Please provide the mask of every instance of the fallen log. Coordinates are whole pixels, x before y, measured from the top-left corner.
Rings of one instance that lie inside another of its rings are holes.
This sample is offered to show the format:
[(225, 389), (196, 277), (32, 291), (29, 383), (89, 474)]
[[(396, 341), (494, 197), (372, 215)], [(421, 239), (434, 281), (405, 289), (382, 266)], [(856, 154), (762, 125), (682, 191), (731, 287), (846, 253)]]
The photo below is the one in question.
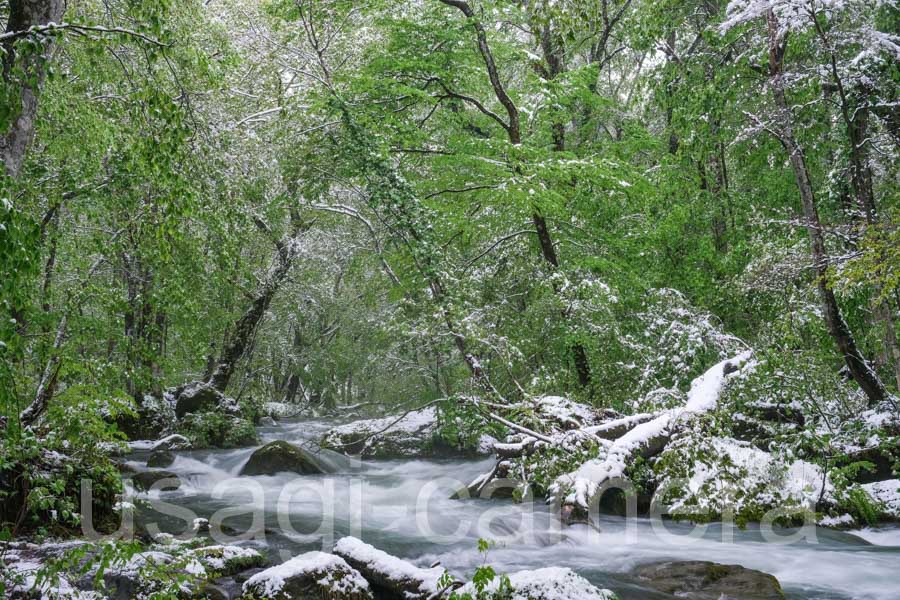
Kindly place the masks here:
[(665, 447), (672, 435), (686, 425), (691, 418), (714, 409), (727, 379), (743, 369), (752, 368), (752, 363), (748, 363), (752, 352), (747, 351), (735, 357), (719, 362), (693, 381), (685, 405), (664, 411), (653, 418), (637, 425), (615, 440), (610, 446), (604, 458), (587, 461), (574, 472), (559, 477), (550, 488), (553, 497), (562, 499), (563, 504), (587, 510), (598, 502), (605, 489), (605, 485), (624, 476), (627, 466), (638, 457), (650, 458), (660, 453)]

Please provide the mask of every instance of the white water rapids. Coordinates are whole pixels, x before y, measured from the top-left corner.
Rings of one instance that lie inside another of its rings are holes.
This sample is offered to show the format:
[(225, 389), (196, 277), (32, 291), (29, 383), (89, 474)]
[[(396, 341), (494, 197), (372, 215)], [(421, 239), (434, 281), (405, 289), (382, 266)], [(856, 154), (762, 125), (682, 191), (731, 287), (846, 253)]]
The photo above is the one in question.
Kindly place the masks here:
[[(486, 557), (498, 572), (553, 566), (569, 566), (599, 586), (611, 588), (624, 599), (667, 597), (644, 590), (627, 573), (639, 564), (666, 559), (714, 561), (757, 569), (777, 576), (789, 598), (896, 600), (900, 595), (900, 545), (899, 529), (881, 530), (870, 536), (879, 546), (849, 534), (818, 528), (805, 538), (790, 544), (765, 541), (759, 527), (727, 528), (712, 523), (702, 535), (688, 536), (694, 529), (687, 524), (663, 523), (648, 520), (601, 517), (597, 530), (582, 525), (559, 529), (542, 503), (516, 504), (506, 500), (450, 500), (451, 493), (491, 467), (494, 460), (399, 460), (358, 463), (327, 452), (320, 456), (338, 472), (319, 476), (280, 474), (276, 476), (236, 477), (254, 448), (234, 450), (180, 452), (170, 470), (180, 476), (182, 488), (153, 497), (206, 518), (226, 508), (232, 512), (223, 521), (237, 532), (252, 531), (254, 537), (241, 543), (267, 550), (275, 562), (308, 550), (330, 550), (332, 543), (344, 535), (353, 534), (390, 553), (426, 566), (436, 562), (460, 576), (468, 575), (485, 560), (476, 550), (478, 537), (499, 542)], [(287, 422), (259, 430), (264, 442), (281, 439), (297, 443), (318, 439), (330, 421)], [(187, 529), (187, 518), (159, 515), (160, 529), (178, 534)], [(130, 465), (145, 470), (139, 454)], [(795, 532), (775, 529), (774, 535), (788, 536)]]

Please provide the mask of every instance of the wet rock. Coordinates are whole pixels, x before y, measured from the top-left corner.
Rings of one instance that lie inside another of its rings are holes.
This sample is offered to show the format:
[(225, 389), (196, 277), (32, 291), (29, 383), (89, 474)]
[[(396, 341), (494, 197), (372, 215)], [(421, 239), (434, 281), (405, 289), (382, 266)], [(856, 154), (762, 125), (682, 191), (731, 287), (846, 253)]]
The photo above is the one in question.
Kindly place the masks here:
[(114, 460), (113, 463), (116, 468), (122, 475), (126, 476), (130, 476), (138, 471), (131, 465), (123, 461)]
[(175, 455), (169, 450), (162, 449), (152, 452), (147, 461), (147, 466), (153, 468), (165, 468), (170, 466), (175, 460)]
[(330, 600), (369, 600), (373, 598), (368, 582), (344, 560), (338, 556), (319, 552), (309, 552), (293, 558), (282, 564), (256, 573), (243, 584), (242, 589), (245, 598), (257, 600), (301, 600), (317, 598), (326, 598)]
[(255, 451), (241, 470), (241, 475), (271, 475), (282, 472), (292, 472), (302, 474), (321, 474), (326, 472), (324, 465), (309, 451), (284, 441), (280, 440), (269, 443)]
[(269, 427), (273, 427), (277, 425), (275, 419), (270, 416), (264, 416), (260, 418), (259, 423), (260, 426)]
[(689, 600), (784, 600), (784, 594), (778, 581), (774, 576), (737, 565), (726, 565), (705, 561), (667, 561), (640, 566), (632, 573), (642, 585)]
[(205, 582), (198, 590), (198, 596), (207, 600), (232, 600), (240, 596), (239, 588), (232, 578), (223, 578), (212, 581)]
[(159, 482), (164, 482), (160, 489), (165, 490), (171, 490), (178, 489), (181, 483), (176, 474), (172, 472), (163, 470), (151, 470), (136, 473), (132, 477), (132, 482), (135, 488), (140, 491), (145, 491), (149, 489)]

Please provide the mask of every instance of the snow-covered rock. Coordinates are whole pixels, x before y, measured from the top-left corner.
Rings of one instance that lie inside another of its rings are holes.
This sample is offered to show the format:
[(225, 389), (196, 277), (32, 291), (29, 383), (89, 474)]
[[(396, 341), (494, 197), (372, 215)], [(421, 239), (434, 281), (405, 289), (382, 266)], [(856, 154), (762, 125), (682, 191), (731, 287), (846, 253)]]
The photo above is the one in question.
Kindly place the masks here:
[(78, 589), (66, 575), (61, 573), (55, 581), (44, 580), (39, 584), (39, 576), (46, 560), (51, 557), (56, 558), (84, 543), (78, 541), (58, 544), (47, 544), (40, 546), (28, 543), (0, 543), (0, 587), (7, 593), (2, 597), (17, 598), (36, 598), (58, 600), (99, 600), (104, 597), (97, 592)]
[(663, 458), (666, 466), (661, 475), (659, 489), (666, 490), (671, 514), (715, 517), (728, 508), (737, 515), (755, 513), (776, 508), (784, 512), (784, 516), (814, 511), (819, 500), (833, 501), (834, 486), (817, 465), (801, 460), (789, 460), (758, 449), (750, 444), (729, 438), (708, 438), (700, 434), (689, 434), (672, 443)]
[[(598, 588), (568, 568), (552, 567), (520, 571), (507, 576), (512, 589), (509, 595), (503, 597), (511, 600), (614, 600), (618, 597), (610, 590)], [(486, 589), (490, 592), (498, 592), (501, 585), (501, 577), (495, 577), (488, 585)], [(463, 594), (468, 593), (475, 597), (477, 589), (471, 582), (460, 588), (458, 593)]]
[(157, 440), (136, 440), (128, 443), (129, 448), (134, 451), (146, 451), (153, 452), (163, 450), (182, 450), (189, 449), (191, 445), (190, 441), (185, 436), (178, 434), (172, 434)]
[(264, 402), (262, 410), (268, 417), (278, 419), (296, 416), (302, 412), (302, 408), (300, 405), (281, 402), (272, 402)]
[(446, 449), (437, 438), (437, 412), (433, 406), (404, 415), (362, 420), (353, 422), (333, 428), (325, 433), (322, 440), (322, 447), (348, 454), (374, 458), (423, 457), (446, 454)]
[(440, 567), (421, 568), (373, 547), (356, 538), (347, 536), (341, 539), (335, 544), (334, 553), (342, 558), (368, 581), (377, 597), (403, 597), (413, 600), (430, 598), (440, 590), (439, 582), (445, 571)]
[(900, 519), (900, 479), (891, 479), (889, 480), (880, 481), (864, 484), (861, 486), (880, 506), (884, 513), (891, 518)]
[(145, 395), (138, 404), (133, 415), (121, 414), (117, 420), (118, 427), (130, 438), (134, 439), (157, 438), (172, 431), (177, 421), (174, 406), (174, 400), (170, 393), (164, 393), (162, 398), (151, 395)]
[(244, 570), (262, 566), (266, 562), (264, 556), (255, 549), (229, 545), (213, 545), (192, 549), (189, 554), (197, 559), (209, 572), (219, 576), (232, 575)]
[(368, 582), (341, 557), (321, 552), (309, 552), (293, 558), (280, 565), (266, 569), (250, 577), (244, 584), (242, 590), (245, 596), (261, 600), (284, 600), (314, 598), (321, 598), (329, 600), (367, 600), (373, 598)]
[(564, 429), (573, 429), (593, 425), (599, 422), (601, 415), (591, 406), (575, 402), (564, 397), (558, 396), (542, 396), (535, 401), (537, 414), (544, 419), (550, 419)]

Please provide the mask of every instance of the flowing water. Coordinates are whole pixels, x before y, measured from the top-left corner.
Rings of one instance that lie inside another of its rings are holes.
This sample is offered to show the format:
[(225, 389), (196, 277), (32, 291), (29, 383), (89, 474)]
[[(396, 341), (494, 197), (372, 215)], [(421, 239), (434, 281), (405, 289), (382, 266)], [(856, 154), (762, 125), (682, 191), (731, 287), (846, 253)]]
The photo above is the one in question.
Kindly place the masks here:
[[(403, 460), (359, 462), (322, 450), (318, 455), (336, 472), (319, 476), (290, 475), (237, 477), (254, 448), (247, 449), (181, 452), (170, 469), (184, 481), (181, 489), (153, 496), (171, 506), (154, 515), (162, 530), (178, 534), (185, 530), (190, 517), (175, 511), (189, 509), (199, 517), (221, 519), (226, 532), (253, 537), (240, 543), (259, 547), (279, 562), (306, 550), (329, 550), (334, 541), (345, 535), (355, 535), (381, 549), (426, 567), (437, 562), (459, 576), (468, 575), (485, 560), (476, 550), (479, 537), (498, 542), (488, 553), (487, 561), (499, 572), (567, 565), (597, 585), (615, 590), (624, 599), (665, 598), (640, 587), (628, 574), (636, 565), (661, 560), (708, 560), (762, 570), (778, 577), (790, 599), (900, 599), (900, 546), (874, 545), (856, 536), (820, 528), (799, 535), (797, 531), (726, 528), (715, 523), (702, 530), (683, 524), (602, 516), (595, 529), (578, 525), (561, 530), (542, 503), (518, 504), (502, 500), (450, 500), (451, 493), (493, 465), (493, 460)], [(280, 439), (311, 446), (333, 422), (317, 421), (288, 421), (259, 430), (264, 442)], [(887, 544), (899, 540), (896, 529), (880, 533)], [(143, 470), (142, 455), (133, 455), (132, 465)], [(791, 535), (801, 539), (787, 543)], [(773, 542), (772, 536), (785, 536)]]

